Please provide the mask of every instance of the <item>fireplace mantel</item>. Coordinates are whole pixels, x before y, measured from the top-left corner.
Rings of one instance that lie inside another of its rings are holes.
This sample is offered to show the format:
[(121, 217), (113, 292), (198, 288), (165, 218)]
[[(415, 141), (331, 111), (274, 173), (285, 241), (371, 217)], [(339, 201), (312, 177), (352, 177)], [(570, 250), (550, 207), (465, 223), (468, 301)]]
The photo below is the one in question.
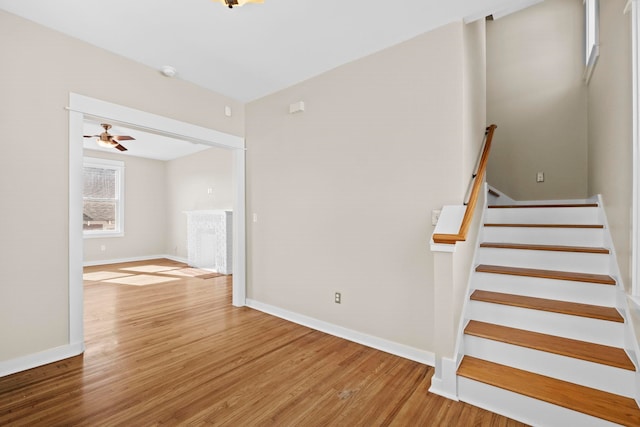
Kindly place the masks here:
[(232, 211), (220, 210), (196, 210), (184, 212), (187, 216), (187, 242), (188, 264), (194, 267), (211, 270), (224, 274), (231, 274), (232, 270)]

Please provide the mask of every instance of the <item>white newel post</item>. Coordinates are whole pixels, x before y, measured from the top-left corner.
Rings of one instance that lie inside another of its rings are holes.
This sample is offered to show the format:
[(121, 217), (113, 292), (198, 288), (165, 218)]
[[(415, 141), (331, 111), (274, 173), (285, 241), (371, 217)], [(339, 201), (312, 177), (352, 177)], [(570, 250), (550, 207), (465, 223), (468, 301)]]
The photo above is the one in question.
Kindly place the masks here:
[[(456, 372), (457, 366), (455, 354), (456, 322), (454, 318), (454, 278), (455, 252), (434, 251), (434, 298), (437, 303), (435, 304), (434, 319), (435, 361), (435, 371), (429, 391), (453, 400), (457, 400), (457, 387)], [(455, 245), (448, 245), (455, 249)]]
[[(434, 256), (434, 311), (435, 373), (432, 379), (430, 391), (453, 400), (458, 400), (456, 371), (463, 354), (462, 329), (464, 325), (463, 315), (470, 285), (470, 280), (474, 266), (479, 227), (482, 221), (482, 213), (486, 205), (487, 186), (484, 182), (483, 189), (479, 194), (472, 221), (467, 233), (466, 240), (451, 244), (436, 244), (431, 240), (430, 248)], [(434, 234), (458, 234), (466, 209), (466, 205), (443, 206)]]
[[(435, 351), (435, 371), (429, 391), (453, 400), (457, 400), (457, 383), (456, 376), (457, 362), (456, 354), (457, 318), (455, 306), (457, 273), (456, 268), (456, 249), (458, 244), (435, 244), (432, 239), (430, 246), (434, 256), (434, 329)], [(457, 234), (463, 219), (466, 208), (465, 206), (444, 206), (437, 224), (434, 230), (434, 234)]]

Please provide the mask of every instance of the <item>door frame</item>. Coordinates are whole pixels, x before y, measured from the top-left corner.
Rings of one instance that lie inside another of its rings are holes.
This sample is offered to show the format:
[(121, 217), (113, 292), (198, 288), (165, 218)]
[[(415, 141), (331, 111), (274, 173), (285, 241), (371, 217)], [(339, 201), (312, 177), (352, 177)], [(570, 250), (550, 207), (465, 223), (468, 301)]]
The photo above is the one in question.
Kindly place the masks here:
[(80, 346), (84, 351), (83, 304), (83, 234), (82, 230), (83, 126), (85, 118), (96, 119), (103, 119), (123, 125), (131, 126), (181, 139), (226, 149), (233, 150), (234, 174), (233, 237), (233, 276), (232, 305), (240, 307), (246, 304), (246, 239), (245, 216), (245, 143), (244, 138), (162, 116), (92, 98), (74, 93), (69, 93), (69, 188), (69, 342)]

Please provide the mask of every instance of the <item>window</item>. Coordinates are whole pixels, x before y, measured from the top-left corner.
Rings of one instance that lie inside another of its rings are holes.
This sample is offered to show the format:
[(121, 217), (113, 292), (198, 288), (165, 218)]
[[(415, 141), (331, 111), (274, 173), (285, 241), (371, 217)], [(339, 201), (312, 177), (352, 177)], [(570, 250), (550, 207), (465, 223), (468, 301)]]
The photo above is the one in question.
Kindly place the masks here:
[(585, 8), (585, 81), (588, 83), (599, 54), (599, 0), (584, 0)]
[(102, 159), (85, 157), (83, 165), (83, 229), (84, 237), (115, 237), (124, 235), (124, 190), (124, 162)]

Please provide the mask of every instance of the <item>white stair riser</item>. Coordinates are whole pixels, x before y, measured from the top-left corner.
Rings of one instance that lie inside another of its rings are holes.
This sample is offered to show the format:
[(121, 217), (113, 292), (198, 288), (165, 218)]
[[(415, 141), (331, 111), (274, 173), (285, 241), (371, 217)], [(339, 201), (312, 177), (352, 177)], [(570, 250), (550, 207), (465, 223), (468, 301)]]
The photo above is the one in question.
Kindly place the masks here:
[(547, 228), (525, 227), (484, 227), (482, 233), (482, 241), (491, 242), (514, 243), (555, 245), (601, 247), (604, 241), (604, 229), (582, 228)]
[(472, 283), (472, 289), (484, 290), (489, 291), (565, 301), (580, 303), (613, 307), (616, 303), (616, 291), (615, 286), (589, 283), (508, 275), (474, 272)]
[(539, 269), (599, 274), (608, 274), (610, 269), (609, 255), (603, 254), (546, 251), (538, 250), (507, 249), (495, 248), (479, 248), (477, 254), (477, 263), (482, 264), (499, 265), (504, 266)]
[(598, 208), (590, 207), (581, 207), (579, 208), (488, 208), (485, 214), (485, 222), (490, 223), (507, 223), (511, 224), (516, 223), (539, 224), (599, 224), (598, 212)]
[(464, 350), (466, 355), (550, 377), (624, 396), (633, 398), (635, 394), (635, 372), (605, 365), (518, 346), (473, 336), (464, 335)]
[(618, 425), (610, 422), (529, 397), (476, 381), (458, 376), (458, 396), (460, 400), (533, 426), (558, 427), (576, 426), (585, 427), (614, 427)]
[(624, 324), (620, 323), (569, 315), (522, 308), (471, 300), (468, 305), (467, 318), (471, 320), (476, 320), (521, 329), (601, 344), (611, 346), (624, 348)]

